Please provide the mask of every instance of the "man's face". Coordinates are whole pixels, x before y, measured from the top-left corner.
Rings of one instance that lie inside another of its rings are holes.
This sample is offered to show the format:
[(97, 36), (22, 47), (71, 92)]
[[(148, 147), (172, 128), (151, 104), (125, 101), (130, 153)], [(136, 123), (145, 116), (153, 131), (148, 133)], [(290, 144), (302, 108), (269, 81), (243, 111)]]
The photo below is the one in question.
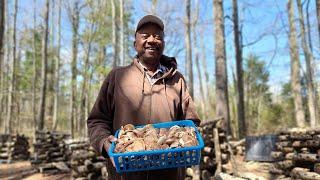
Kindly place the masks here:
[(164, 34), (162, 30), (155, 24), (149, 23), (144, 25), (137, 31), (134, 44), (136, 50), (139, 56), (140, 60), (145, 61), (143, 62), (147, 64), (151, 63), (152, 64), (158, 61), (162, 55), (164, 47)]

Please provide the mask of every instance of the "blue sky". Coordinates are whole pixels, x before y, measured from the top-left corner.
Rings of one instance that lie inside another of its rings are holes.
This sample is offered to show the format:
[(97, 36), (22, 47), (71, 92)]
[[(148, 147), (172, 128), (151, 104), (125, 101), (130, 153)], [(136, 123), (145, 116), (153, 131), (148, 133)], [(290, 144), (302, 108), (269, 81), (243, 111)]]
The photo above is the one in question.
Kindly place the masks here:
[[(288, 45), (288, 35), (287, 37), (288, 24), (286, 8), (287, 0), (239, 0), (239, 18), (242, 24), (243, 40), (243, 45), (260, 39), (257, 43), (243, 48), (243, 56), (246, 57), (251, 53), (255, 54), (268, 64), (268, 69), (270, 72), (270, 81), (271, 91), (275, 92), (280, 91), (281, 84), (289, 81), (290, 75), (290, 59)], [(184, 61), (185, 57), (184, 44), (184, 30), (183, 20), (185, 15), (184, 0), (160, 0), (157, 5), (155, 14), (164, 20), (167, 41), (165, 53), (172, 56), (176, 56), (179, 64), (179, 70), (184, 74)], [(197, 43), (192, 49), (199, 48), (200, 53), (206, 56), (208, 70), (210, 74), (210, 80), (214, 81), (214, 47), (213, 0), (192, 0), (192, 11), (195, 12), (195, 7), (199, 6), (199, 17), (196, 36)], [(224, 3), (226, 44), (229, 79), (230, 84), (232, 81), (231, 77), (232, 68), (235, 68), (233, 36), (232, 28), (233, 26), (230, 19), (232, 16), (232, 7), (231, 0), (226, 0)], [(141, 17), (151, 12), (151, 0), (124, 0), (126, 6), (132, 8), (132, 22), (130, 26), (134, 29), (137, 22)], [(312, 41), (314, 49), (315, 63), (318, 64), (319, 60), (319, 39), (317, 30), (317, 26), (315, 6), (315, 1), (311, 0), (309, 6)], [(33, 0), (20, 0), (18, 22), (22, 23), (18, 26), (32, 26), (33, 6)], [(71, 38), (72, 36), (70, 24), (65, 12), (62, 16), (63, 52), (67, 63), (71, 53)], [(38, 24), (42, 19), (41, 14), (42, 14), (45, 0), (37, 0), (37, 13)], [(302, 52), (300, 50), (302, 67), (304, 70), (304, 60)], [(298, 17), (297, 8), (295, 5), (295, 12), (296, 18)], [(199, 44), (201, 41), (205, 44), (203, 49)], [(196, 69), (194, 69), (194, 77), (197, 78)], [(81, 28), (84, 29), (84, 24), (81, 20)], [(298, 20), (295, 27), (299, 28)], [(196, 85), (194, 89), (199, 89)]]

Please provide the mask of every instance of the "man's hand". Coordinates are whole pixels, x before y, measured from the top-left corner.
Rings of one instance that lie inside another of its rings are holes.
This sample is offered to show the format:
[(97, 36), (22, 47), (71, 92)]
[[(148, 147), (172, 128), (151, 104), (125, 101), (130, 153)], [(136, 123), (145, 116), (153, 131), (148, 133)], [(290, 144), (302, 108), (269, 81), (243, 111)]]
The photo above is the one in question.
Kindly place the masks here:
[[(110, 147), (111, 149), (111, 144), (112, 142), (116, 142), (117, 141), (117, 137), (116, 139), (113, 135), (111, 135), (106, 139), (108, 140), (105, 140), (104, 144), (104, 148), (108, 154), (109, 150)], [(115, 167), (115, 165), (114, 161), (112, 157), (110, 157), (110, 159), (114, 167)]]

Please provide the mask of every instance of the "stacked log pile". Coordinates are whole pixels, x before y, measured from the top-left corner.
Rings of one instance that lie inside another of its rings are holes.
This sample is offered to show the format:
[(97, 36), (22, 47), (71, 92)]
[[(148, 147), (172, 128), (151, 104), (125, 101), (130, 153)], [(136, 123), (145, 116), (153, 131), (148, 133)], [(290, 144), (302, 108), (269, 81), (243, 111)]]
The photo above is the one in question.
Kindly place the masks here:
[(201, 159), (199, 168), (200, 170), (200, 175), (197, 175), (195, 168), (187, 168), (187, 175), (192, 177), (199, 176), (203, 180), (212, 179), (215, 174), (226, 171), (226, 165), (230, 159), (230, 154), (228, 148), (226, 133), (220, 126), (219, 123), (222, 119), (220, 118), (218, 119), (206, 121), (199, 125), (199, 130), (203, 138), (205, 145), (201, 153)]
[(231, 147), (233, 154), (239, 156), (245, 156), (245, 139), (240, 139), (242, 140), (234, 141), (229, 141), (229, 143)]
[(276, 151), (271, 152), (271, 156), (277, 160), (270, 169), (271, 173), (276, 175), (294, 178), (299, 179), (320, 179), (320, 129), (303, 129), (305, 130), (297, 129), (291, 130), (284, 130), (278, 133), (278, 140), (276, 143)]
[(70, 138), (70, 135), (65, 133), (48, 131), (37, 131), (35, 135), (34, 152), (34, 154), (31, 163), (38, 168), (39, 172), (42, 173), (54, 174), (56, 173), (65, 172), (69, 171), (68, 165), (70, 160), (65, 142), (63, 141)]
[(107, 174), (106, 163), (105, 158), (101, 156), (97, 156), (95, 152), (91, 146), (90, 145), (88, 140), (80, 140), (78, 141), (73, 141), (68, 144), (70, 152), (72, 152), (71, 159), (72, 177), (75, 179), (86, 179), (90, 180), (101, 179), (107, 179)]
[(30, 155), (29, 149), (29, 145), (28, 138), (23, 135), (18, 135), (20, 134), (14, 135), (10, 135), (2, 134), (4, 135), (0, 135), (0, 162), (4, 162), (9, 163), (12, 161), (17, 160), (25, 160), (29, 159)]

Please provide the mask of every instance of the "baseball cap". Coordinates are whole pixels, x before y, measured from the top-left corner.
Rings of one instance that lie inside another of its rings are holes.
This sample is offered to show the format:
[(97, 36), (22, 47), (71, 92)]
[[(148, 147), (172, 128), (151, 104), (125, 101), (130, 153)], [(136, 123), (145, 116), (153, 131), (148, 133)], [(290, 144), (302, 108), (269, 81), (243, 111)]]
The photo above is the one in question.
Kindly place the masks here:
[(138, 23), (136, 28), (136, 32), (144, 25), (148, 23), (152, 23), (157, 25), (161, 28), (162, 32), (164, 29), (164, 25), (162, 21), (159, 17), (152, 15), (148, 15), (144, 16), (144, 17), (140, 19), (139, 23)]

